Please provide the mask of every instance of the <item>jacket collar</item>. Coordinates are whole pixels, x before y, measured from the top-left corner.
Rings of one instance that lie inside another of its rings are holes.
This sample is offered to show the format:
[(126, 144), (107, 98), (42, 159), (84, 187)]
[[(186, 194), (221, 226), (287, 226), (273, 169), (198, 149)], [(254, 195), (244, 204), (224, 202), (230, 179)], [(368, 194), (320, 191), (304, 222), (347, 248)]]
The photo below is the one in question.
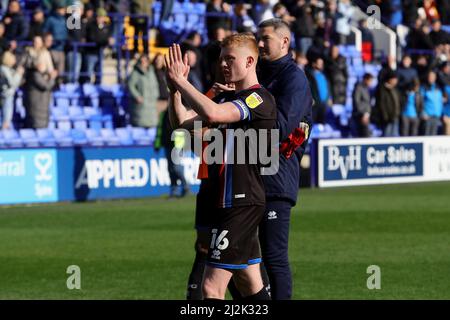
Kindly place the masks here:
[(259, 72), (263, 80), (272, 78), (278, 74), (283, 68), (291, 62), (293, 61), (292, 57), (289, 53), (284, 56), (274, 61), (268, 61), (260, 60), (260, 72)]

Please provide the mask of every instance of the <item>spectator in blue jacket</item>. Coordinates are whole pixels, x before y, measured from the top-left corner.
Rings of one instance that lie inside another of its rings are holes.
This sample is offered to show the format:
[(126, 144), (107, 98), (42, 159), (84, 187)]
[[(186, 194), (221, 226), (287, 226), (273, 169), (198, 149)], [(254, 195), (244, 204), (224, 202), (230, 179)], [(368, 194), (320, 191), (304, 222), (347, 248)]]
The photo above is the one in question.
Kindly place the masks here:
[[(275, 97), (277, 108), (277, 128), (280, 134), (280, 141), (284, 141), (302, 123), (311, 126), (312, 119), (312, 98), (308, 81), (304, 73), (297, 65), (289, 52), (291, 41), (291, 35), (288, 24), (279, 19), (272, 19), (262, 22), (259, 26), (259, 37), (260, 61), (258, 77), (261, 83)], [(260, 226), (259, 233), (264, 264), (270, 281), (271, 295), (274, 300), (290, 299), (292, 294), (292, 281), (288, 258), (288, 240), (291, 208), (296, 205), (300, 178), (300, 163), (306, 142), (288, 159), (284, 155), (280, 155), (279, 170), (275, 175), (267, 175), (263, 176), (266, 194), (266, 209), (265, 216)]]
[(66, 24), (66, 9), (63, 5), (59, 4), (55, 8), (53, 13), (46, 21), (44, 25), (43, 32), (52, 34), (53, 38), (53, 44), (50, 50), (56, 70), (60, 76), (65, 72), (65, 46), (68, 39), (68, 30)]
[(324, 72), (323, 71), (324, 67), (324, 63), (322, 58), (318, 56), (314, 56), (309, 63), (305, 70), (309, 83), (311, 90), (312, 96), (314, 100), (313, 113), (313, 117), (314, 123), (325, 123), (326, 114), (329, 106), (332, 104), (331, 97), (331, 89), (330, 84)]
[(401, 133), (402, 136), (417, 136), (420, 122), (419, 121), (419, 116), (421, 115), (423, 108), (423, 99), (420, 93), (420, 83), (418, 79), (415, 79), (409, 86), (403, 104), (402, 112)]
[(436, 83), (437, 77), (435, 71), (430, 71), (427, 75), (427, 82), (422, 86), (421, 90), (421, 94), (424, 100), (424, 106), (423, 111), (421, 117), (424, 122), (424, 134), (428, 136), (429, 135), (437, 135), (441, 117), (443, 112), (443, 96), (442, 92)]

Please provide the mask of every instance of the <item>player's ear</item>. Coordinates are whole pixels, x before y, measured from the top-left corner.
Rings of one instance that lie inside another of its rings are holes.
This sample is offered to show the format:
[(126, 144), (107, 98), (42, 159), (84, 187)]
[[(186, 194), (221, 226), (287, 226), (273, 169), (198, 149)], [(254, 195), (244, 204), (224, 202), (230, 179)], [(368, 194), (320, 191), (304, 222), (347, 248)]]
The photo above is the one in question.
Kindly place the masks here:
[(246, 67), (248, 68), (252, 66), (253, 65), (255, 61), (254, 57), (250, 56), (248, 56), (247, 59)]
[(288, 48), (290, 47), (290, 43), (288, 42), (290, 42), (288, 37), (283, 37), (283, 49), (287, 47)]

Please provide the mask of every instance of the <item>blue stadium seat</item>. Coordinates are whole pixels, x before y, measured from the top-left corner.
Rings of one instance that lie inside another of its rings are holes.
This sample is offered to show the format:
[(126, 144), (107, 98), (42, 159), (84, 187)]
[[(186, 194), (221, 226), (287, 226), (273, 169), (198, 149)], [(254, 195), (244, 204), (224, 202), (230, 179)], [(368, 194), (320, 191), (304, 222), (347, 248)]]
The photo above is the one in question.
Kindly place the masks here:
[(105, 142), (107, 146), (116, 146), (121, 145), (121, 142), (119, 138), (115, 133), (114, 130), (104, 128), (100, 130), (101, 135)]
[(70, 130), (72, 127), (72, 122), (69, 120), (61, 120), (57, 121), (57, 128), (63, 130)]
[(185, 12), (186, 16), (186, 29), (190, 31), (193, 30), (201, 30), (200, 27), (200, 23), (202, 22), (203, 18), (196, 8), (195, 4), (188, 1), (182, 4), (183, 11)]
[(86, 136), (85, 130), (76, 129), (72, 129), (71, 132), (71, 136), (73, 140), (73, 144), (79, 146), (88, 144), (88, 140)]
[(55, 129), (53, 131), (53, 135), (58, 145), (58, 146), (65, 147), (69, 147), (73, 145), (73, 139), (71, 135), (71, 130)]
[(375, 125), (371, 123), (370, 125), (369, 123), (369, 127), (372, 132), (372, 137), (379, 137), (383, 136), (383, 131)]
[(115, 131), (117, 136), (119, 137), (121, 145), (132, 145), (134, 142), (132, 138), (132, 136), (129, 129), (127, 128), (116, 128)]
[(60, 91), (72, 94), (78, 92), (79, 94), (80, 90), (80, 86), (79, 83), (65, 83), (67, 84), (62, 84), (60, 87)]
[(450, 33), (450, 25), (442, 25), (441, 28), (442, 30), (448, 33)]
[(103, 118), (99, 110), (99, 109), (91, 107), (84, 107), (83, 110), (84, 114), (86, 117), (86, 119), (93, 120), (102, 121), (103, 119)]
[(50, 119), (48, 125), (48, 129), (56, 129), (56, 122)]
[(111, 120), (107, 120), (102, 122), (102, 127), (108, 129), (114, 129), (113, 121)]
[(88, 127), (88, 122), (85, 120), (73, 120), (72, 123), (73, 128), (75, 129), (82, 130), (86, 130)]
[(152, 145), (155, 140), (157, 132), (157, 128), (149, 128), (147, 131), (148, 136), (151, 138), (152, 143)]
[(70, 119), (69, 114), (69, 107), (67, 106), (59, 106), (57, 107), (51, 107), (50, 110), (50, 119), (59, 121), (60, 120), (68, 120)]
[(70, 101), (69, 96), (65, 93), (61, 93), (55, 92), (53, 96), (54, 98), (56, 108), (57, 107), (64, 107), (68, 108), (70, 105)]
[(100, 87), (100, 92), (103, 93), (111, 93), (114, 97), (118, 97), (123, 96), (124, 92), (122, 86), (123, 85), (117, 84), (109, 85), (101, 84)]
[(155, 27), (159, 26), (160, 22), (160, 18), (162, 9), (162, 3), (159, 1), (154, 1), (152, 5), (152, 9), (153, 25)]
[(343, 105), (337, 104), (333, 104), (335, 105), (332, 105), (331, 109), (334, 115), (334, 116), (338, 117), (343, 113), (345, 112), (345, 106)]
[(6, 129), (8, 130), (3, 130), (3, 139), (5, 140), (5, 144), (7, 147), (18, 148), (23, 147), (23, 142), (19, 135), (17, 131), (13, 129)]
[(71, 120), (86, 120), (87, 118), (82, 108), (78, 106), (72, 106), (68, 108), (68, 113)]
[(19, 134), (22, 140), (24, 145), (27, 147), (39, 147), (39, 140), (37, 136), (36, 135), (36, 131), (35, 133), (34, 129), (20, 129), (19, 132)]
[(98, 108), (100, 103), (99, 96), (99, 91), (96, 85), (88, 83), (84, 83), (82, 89), (83, 93), (86, 98), (89, 98), (90, 104), (93, 107)]
[(35, 130), (40, 143), (43, 147), (54, 147), (57, 145), (56, 140), (53, 135), (53, 130), (43, 128)]
[(352, 65), (355, 67), (361, 67), (363, 66), (363, 62), (361, 57), (356, 57), (352, 58)]
[(4, 143), (5, 143), (3, 135), (2, 130), (0, 130), (0, 148), (5, 146)]
[(104, 139), (101, 137), (100, 132), (99, 130), (93, 129), (92, 130), (91, 128), (86, 130), (86, 137), (90, 145), (95, 146), (103, 146), (104, 144)]
[(151, 145), (153, 141), (152, 140), (150, 136), (148, 136), (148, 131), (144, 128), (137, 127), (133, 127), (131, 130), (132, 139), (134, 140), (136, 144), (141, 145)]
[(92, 129), (99, 131), (100, 130), (103, 128), (102, 121), (101, 119), (90, 119), (89, 122), (89, 128)]

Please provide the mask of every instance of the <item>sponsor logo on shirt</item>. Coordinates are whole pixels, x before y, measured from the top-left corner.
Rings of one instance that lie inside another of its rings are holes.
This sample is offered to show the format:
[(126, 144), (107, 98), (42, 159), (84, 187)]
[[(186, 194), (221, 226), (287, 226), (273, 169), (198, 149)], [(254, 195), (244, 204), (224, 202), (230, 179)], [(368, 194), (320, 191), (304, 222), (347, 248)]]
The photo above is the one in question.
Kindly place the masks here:
[(253, 109), (259, 106), (263, 101), (263, 99), (255, 92), (252, 93), (252, 94), (248, 96), (245, 100), (246, 103), (249, 108)]

